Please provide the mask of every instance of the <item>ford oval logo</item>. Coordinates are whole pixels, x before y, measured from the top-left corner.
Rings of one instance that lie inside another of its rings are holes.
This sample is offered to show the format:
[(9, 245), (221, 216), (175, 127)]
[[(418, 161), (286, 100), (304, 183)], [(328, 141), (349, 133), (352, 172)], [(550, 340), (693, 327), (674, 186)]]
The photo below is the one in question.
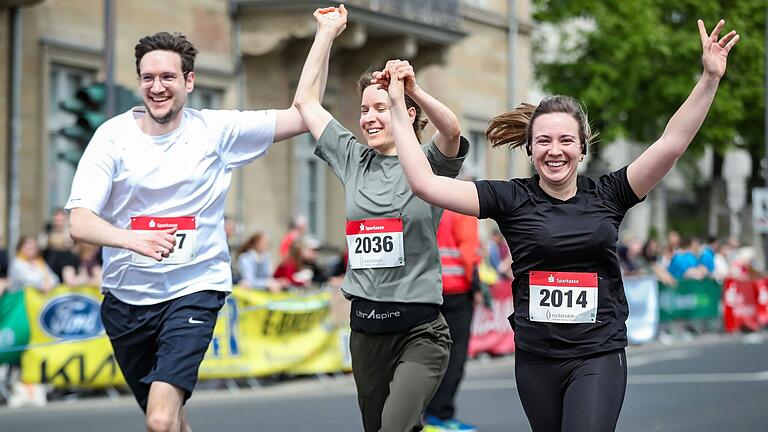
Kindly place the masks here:
[(50, 336), (56, 338), (79, 339), (99, 336), (104, 331), (100, 316), (100, 306), (98, 301), (93, 298), (84, 295), (71, 294), (56, 297), (46, 304), (40, 315), (41, 328)]

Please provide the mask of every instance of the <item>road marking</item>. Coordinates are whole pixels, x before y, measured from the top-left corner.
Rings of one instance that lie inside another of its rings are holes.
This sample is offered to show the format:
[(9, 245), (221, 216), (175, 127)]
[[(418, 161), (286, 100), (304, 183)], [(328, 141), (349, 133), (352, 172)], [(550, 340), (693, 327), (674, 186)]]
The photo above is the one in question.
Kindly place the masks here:
[(693, 357), (697, 354), (697, 350), (691, 349), (676, 349), (678, 350), (673, 350), (628, 356), (627, 365), (629, 368), (648, 365), (649, 364), (675, 360), (681, 360)]
[[(628, 375), (628, 385), (647, 384), (685, 384), (718, 383), (759, 382), (768, 381), (768, 370), (764, 371), (747, 373), (712, 373), (690, 374), (668, 374)], [(484, 380), (465, 380), (460, 387), (464, 390), (483, 390), (516, 389), (516, 384), (514, 379), (488, 379)]]
[(747, 373), (710, 373), (688, 374), (662, 374), (640, 375), (629, 375), (629, 384), (688, 384), (711, 383), (718, 383), (753, 382), (768, 381), (768, 370), (764, 371)]
[(516, 384), (514, 379), (489, 379), (487, 380), (466, 380), (462, 383), (460, 388), (463, 390), (483, 390), (506, 389), (516, 389)]

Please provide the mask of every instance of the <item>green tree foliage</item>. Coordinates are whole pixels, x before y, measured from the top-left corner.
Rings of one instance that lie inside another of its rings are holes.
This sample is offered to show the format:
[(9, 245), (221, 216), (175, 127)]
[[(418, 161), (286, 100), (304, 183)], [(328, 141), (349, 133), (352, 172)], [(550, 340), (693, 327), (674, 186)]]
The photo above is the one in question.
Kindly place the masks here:
[[(759, 158), (764, 156), (764, 68), (766, 0), (629, 0), (615, 1), (593, 0), (534, 0), (536, 12), (534, 16), (543, 31), (535, 45), (535, 68), (537, 77), (547, 92), (574, 96), (584, 102), (590, 113), (590, 117), (601, 133), (601, 142), (607, 143), (620, 136), (648, 145), (661, 135), (667, 121), (688, 95), (701, 73), (701, 47), (696, 20), (703, 19), (709, 32), (721, 17), (727, 20), (721, 36), (735, 28), (742, 38), (728, 57), (728, 67), (706, 121), (688, 151), (696, 155), (709, 145), (722, 154), (731, 144), (743, 147)], [(554, 56), (546, 45), (548, 39), (559, 41)]]

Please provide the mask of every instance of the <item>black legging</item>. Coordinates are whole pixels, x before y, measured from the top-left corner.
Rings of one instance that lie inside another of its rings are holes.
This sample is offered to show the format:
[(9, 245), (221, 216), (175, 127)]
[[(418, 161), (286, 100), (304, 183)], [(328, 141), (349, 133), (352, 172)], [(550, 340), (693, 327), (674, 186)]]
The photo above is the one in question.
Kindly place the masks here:
[(473, 312), (473, 293), (463, 294), (444, 294), (440, 309), (449, 327), (452, 342), (448, 366), (444, 376), (435, 394), (425, 410), (425, 415), (433, 415), (443, 420), (452, 418), (455, 414), (455, 398), (464, 373), (464, 368), (468, 354), (468, 345), (470, 337)]
[(515, 355), (515, 369), (518, 392), (520, 398), (533, 432), (609, 432), (615, 429), (624, 399), (627, 380), (626, 355), (624, 349), (620, 349), (594, 355), (574, 358), (550, 358), (518, 350)]

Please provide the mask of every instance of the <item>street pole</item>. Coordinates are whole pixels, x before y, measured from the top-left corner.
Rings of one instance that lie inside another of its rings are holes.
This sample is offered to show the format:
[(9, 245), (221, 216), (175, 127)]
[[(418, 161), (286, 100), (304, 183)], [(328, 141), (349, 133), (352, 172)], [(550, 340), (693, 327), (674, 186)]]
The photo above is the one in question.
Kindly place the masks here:
[[(517, 101), (517, 95), (515, 90), (516, 77), (517, 55), (516, 49), (518, 32), (518, 23), (516, 7), (516, 0), (508, 0), (508, 42), (507, 63), (508, 67), (507, 74), (507, 100), (506, 109), (510, 110), (514, 108)], [(511, 178), (521, 175), (517, 172), (516, 165), (516, 159), (513, 153), (509, 151), (509, 166), (507, 175)]]
[(9, 81), (10, 85), (9, 93), (9, 147), (8, 170), (7, 223), (7, 249), (11, 257), (20, 235), (20, 164), (21, 142), (21, 107), (22, 61), (21, 57), (22, 45), (22, 22), (21, 17), (22, 11), (21, 7), (12, 7), (10, 11), (10, 53), (9, 57), (10, 73)]
[[(764, 140), (765, 150), (762, 167), (763, 171), (763, 177), (767, 188), (768, 186), (768, 3), (765, 10), (765, 18), (764, 20), (765, 28), (764, 59)], [(763, 270), (768, 272), (768, 233), (763, 233), (760, 237), (762, 241), (763, 260), (764, 266)], [(753, 201), (752, 206), (757, 205)]]
[[(236, 104), (239, 111), (245, 109), (246, 101), (246, 84), (241, 39), (242, 26), (241, 17), (242, 12), (235, 2), (229, 1), (229, 11), (233, 22), (232, 31), (232, 35), (233, 44), (232, 55), (235, 66), (235, 71), (237, 94)], [(234, 175), (236, 187), (235, 221), (238, 226), (243, 223), (246, 211), (245, 204), (245, 170), (236, 170)], [(239, 229), (235, 229), (235, 242), (240, 245), (244, 240)]]
[(115, 29), (113, 0), (104, 0), (104, 50), (105, 72), (106, 108), (106, 117), (111, 119), (115, 114), (115, 97), (114, 74), (114, 51)]

